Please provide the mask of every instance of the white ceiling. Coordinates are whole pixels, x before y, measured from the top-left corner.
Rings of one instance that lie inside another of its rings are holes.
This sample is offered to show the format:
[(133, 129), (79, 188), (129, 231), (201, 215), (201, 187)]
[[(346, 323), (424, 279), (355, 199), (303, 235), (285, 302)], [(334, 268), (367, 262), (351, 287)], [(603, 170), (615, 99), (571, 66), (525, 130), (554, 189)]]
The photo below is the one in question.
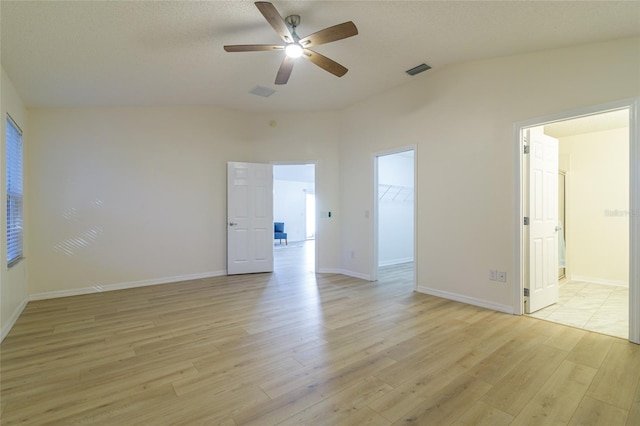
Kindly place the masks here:
[[(280, 39), (251, 1), (15, 1), (1, 0), (1, 58), (3, 67), (29, 107), (136, 105), (217, 105), (246, 111), (339, 109), (414, 79), (423, 78), (449, 64), (640, 35), (640, 1), (273, 1), (281, 15), (298, 14), (303, 18), (297, 32), (302, 37), (332, 25), (352, 20), (359, 29), (359, 35), (317, 47), (318, 52), (335, 60), (350, 69), (344, 77), (338, 78), (302, 59), (298, 60), (287, 86), (274, 86), (274, 79), (281, 61), (282, 52), (225, 53), (224, 44), (279, 44)], [(425, 62), (435, 69), (413, 77), (406, 75), (404, 71)], [(257, 85), (278, 90), (266, 99), (248, 93)]]
[(550, 124), (544, 125), (544, 133), (555, 138), (560, 138), (578, 135), (580, 134), (591, 133), (629, 127), (629, 109), (623, 109), (621, 110), (611, 111), (562, 121)]

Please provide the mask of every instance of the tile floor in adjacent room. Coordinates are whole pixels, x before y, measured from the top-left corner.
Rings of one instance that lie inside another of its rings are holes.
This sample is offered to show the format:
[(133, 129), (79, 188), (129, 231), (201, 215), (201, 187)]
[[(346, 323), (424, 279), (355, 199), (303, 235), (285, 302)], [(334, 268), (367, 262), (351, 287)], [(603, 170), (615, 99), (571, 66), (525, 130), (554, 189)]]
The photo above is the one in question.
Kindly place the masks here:
[(627, 339), (628, 338), (629, 298), (628, 287), (621, 287), (609, 285), (589, 283), (580, 281), (568, 281), (560, 285), (559, 302), (555, 304), (531, 314), (531, 316), (554, 322)]

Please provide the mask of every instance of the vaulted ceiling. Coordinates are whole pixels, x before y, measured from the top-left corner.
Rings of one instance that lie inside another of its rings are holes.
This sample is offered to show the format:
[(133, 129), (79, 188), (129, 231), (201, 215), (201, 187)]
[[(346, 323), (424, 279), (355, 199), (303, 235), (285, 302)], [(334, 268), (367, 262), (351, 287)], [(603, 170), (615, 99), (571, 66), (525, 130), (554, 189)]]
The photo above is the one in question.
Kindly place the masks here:
[[(297, 60), (288, 84), (276, 87), (274, 80), (282, 59), (283, 52), (226, 53), (222, 47), (228, 44), (280, 44), (280, 39), (251, 1), (13, 1), (1, 0), (1, 55), (2, 65), (29, 107), (131, 105), (217, 105), (245, 111), (305, 111), (339, 109), (415, 79), (429, 78), (429, 74), (450, 64), (640, 35), (640, 2), (634, 1), (339, 1), (273, 1), (282, 17), (296, 13), (303, 18), (297, 31), (302, 37), (327, 27), (351, 20), (357, 25), (359, 35), (317, 47), (318, 52), (340, 63), (350, 70), (340, 79), (301, 59)], [(404, 71), (425, 62), (434, 69), (410, 78)], [(249, 93), (256, 85), (277, 91), (267, 98)]]

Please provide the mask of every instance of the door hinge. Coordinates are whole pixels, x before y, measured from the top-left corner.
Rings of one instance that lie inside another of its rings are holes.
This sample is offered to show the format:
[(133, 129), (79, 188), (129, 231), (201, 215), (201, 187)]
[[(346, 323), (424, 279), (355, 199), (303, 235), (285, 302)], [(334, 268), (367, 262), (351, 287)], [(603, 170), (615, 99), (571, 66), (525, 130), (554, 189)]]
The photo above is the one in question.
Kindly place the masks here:
[(524, 288), (524, 295), (525, 297), (529, 297), (529, 288)]
[(524, 217), (524, 225), (529, 225), (529, 217)]
[(530, 152), (530, 146), (528, 145), (524, 145), (524, 154), (529, 154)]

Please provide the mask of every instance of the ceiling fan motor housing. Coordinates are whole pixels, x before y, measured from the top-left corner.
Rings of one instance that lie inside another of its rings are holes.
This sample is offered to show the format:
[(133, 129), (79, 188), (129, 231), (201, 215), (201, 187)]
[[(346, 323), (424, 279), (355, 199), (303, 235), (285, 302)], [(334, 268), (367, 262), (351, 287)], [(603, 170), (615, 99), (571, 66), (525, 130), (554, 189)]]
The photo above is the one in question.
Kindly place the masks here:
[(299, 26), (301, 19), (299, 15), (290, 15), (285, 18), (285, 22), (291, 27), (295, 30), (296, 27)]

